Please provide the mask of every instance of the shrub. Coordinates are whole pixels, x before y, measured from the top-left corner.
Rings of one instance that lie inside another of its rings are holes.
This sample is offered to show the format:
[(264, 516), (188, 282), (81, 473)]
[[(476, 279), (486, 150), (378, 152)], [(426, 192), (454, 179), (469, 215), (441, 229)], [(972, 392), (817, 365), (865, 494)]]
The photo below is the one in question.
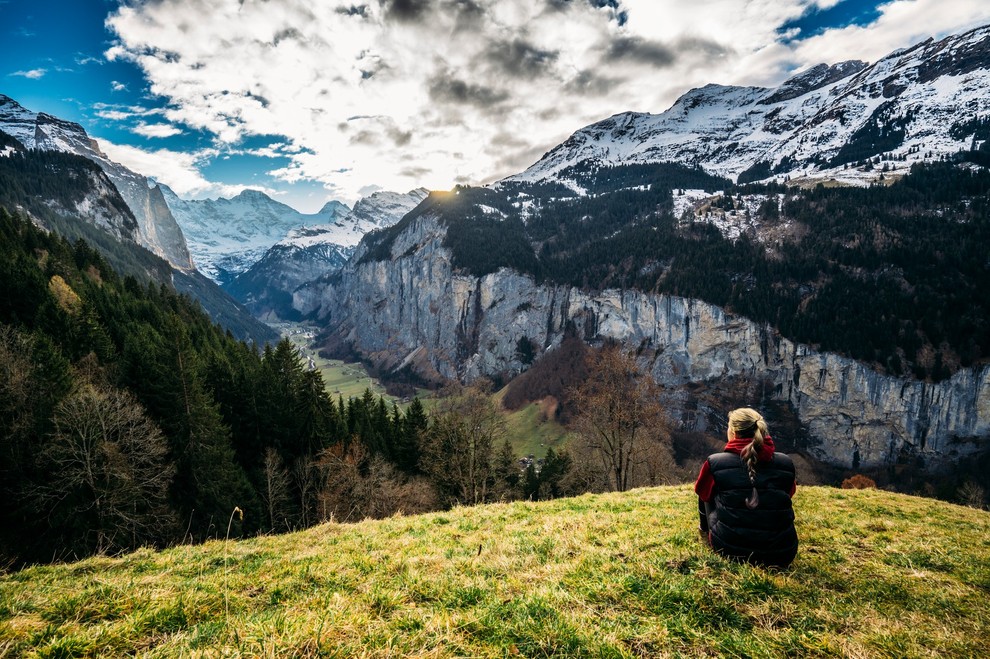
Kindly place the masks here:
[(866, 476), (860, 474), (856, 474), (846, 479), (841, 484), (841, 489), (876, 489), (877, 487), (874, 480)]

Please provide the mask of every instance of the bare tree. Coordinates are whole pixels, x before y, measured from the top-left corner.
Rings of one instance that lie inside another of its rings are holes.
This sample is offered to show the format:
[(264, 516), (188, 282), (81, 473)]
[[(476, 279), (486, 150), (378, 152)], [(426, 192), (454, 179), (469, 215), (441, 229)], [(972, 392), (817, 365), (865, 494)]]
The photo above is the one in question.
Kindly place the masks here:
[(274, 531), (277, 525), (284, 523), (286, 531), (291, 527), (286, 515), (286, 508), (290, 498), (289, 493), (290, 484), (289, 476), (277, 451), (272, 447), (268, 447), (265, 453), (263, 464), (264, 488), (262, 496), (269, 519), (269, 528)]
[(323, 520), (354, 521), (366, 518), (383, 518), (398, 513), (415, 514), (437, 509), (437, 498), (433, 489), (425, 478), (408, 476), (380, 456), (369, 458), (359, 442), (353, 442), (345, 449), (341, 444), (322, 451), (315, 468), (322, 476), (322, 484), (319, 488), (317, 498)]
[(111, 551), (156, 541), (174, 520), (166, 504), (168, 488), (175, 471), (168, 459), (167, 443), (159, 428), (148, 418), (139, 402), (129, 392), (109, 387), (86, 384), (63, 400), (56, 409), (54, 420), (55, 430), (49, 444), (40, 456), (52, 478), (41, 487), (40, 501), (53, 515), (72, 521), (72, 525), (88, 538), (81, 544), (88, 549)]
[(574, 423), (580, 442), (579, 452), (587, 452), (597, 464), (610, 489), (624, 491), (635, 486), (657, 484), (663, 481), (673, 464), (668, 420), (659, 399), (660, 388), (651, 378), (640, 371), (633, 357), (623, 352), (619, 346), (610, 345), (603, 348), (591, 357), (588, 378), (571, 392), (574, 407), (578, 410)]
[(433, 411), (431, 425), (425, 436), (422, 450), (421, 467), (444, 497), (451, 503), (476, 504), (491, 500), (495, 488), (498, 469), (495, 450), (505, 439), (505, 420), (482, 384), (466, 388), (443, 399)]

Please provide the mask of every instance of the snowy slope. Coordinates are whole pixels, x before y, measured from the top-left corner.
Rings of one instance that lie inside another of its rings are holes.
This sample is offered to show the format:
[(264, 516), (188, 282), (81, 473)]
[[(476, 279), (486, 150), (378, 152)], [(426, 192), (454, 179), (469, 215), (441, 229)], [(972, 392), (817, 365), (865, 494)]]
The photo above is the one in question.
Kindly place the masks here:
[(291, 292), (303, 284), (339, 270), (350, 257), (363, 236), (369, 231), (391, 226), (419, 204), (429, 193), (421, 187), (404, 194), (389, 192), (377, 192), (358, 201), (352, 211), (336, 217), (333, 222), (312, 226), (303, 226), (290, 231), (289, 235), (266, 251), (260, 259), (225, 287), (229, 292), (244, 303), (257, 315), (266, 316), (272, 313), (283, 316), (291, 310)]
[(428, 191), (424, 188), (418, 188), (404, 194), (386, 191), (377, 192), (358, 201), (353, 210), (343, 215), (338, 215), (332, 222), (311, 226), (304, 226), (291, 231), (278, 245), (305, 248), (321, 245), (331, 245), (347, 248), (354, 248), (363, 236), (370, 231), (392, 225), (427, 197)]
[[(581, 129), (522, 173), (506, 180), (567, 182), (568, 167), (671, 161), (700, 166), (709, 172), (733, 178), (745, 173), (749, 179), (787, 176), (834, 177), (854, 184), (876, 180), (880, 171), (862, 173), (855, 167), (863, 158), (888, 153), (893, 156), (888, 165), (895, 171), (907, 169), (913, 162), (955, 152), (970, 145), (973, 135), (968, 124), (990, 113), (990, 25), (936, 42), (931, 39), (908, 49), (895, 52), (868, 66), (858, 61), (811, 68), (774, 89), (709, 85), (689, 91), (661, 114), (623, 113)], [(866, 154), (850, 159), (851, 154)]]
[(146, 178), (109, 159), (100, 149), (98, 143), (90, 137), (80, 125), (43, 113), (36, 113), (26, 109), (7, 96), (0, 95), (0, 129), (16, 138), (28, 149), (51, 150), (71, 153), (85, 157), (97, 163), (110, 178), (133, 213), (138, 223), (137, 242), (168, 261), (175, 267), (184, 270), (191, 270), (193, 265), (182, 233), (165, 203), (160, 190)]
[(346, 205), (333, 201), (328, 203), (317, 214), (303, 214), (259, 191), (247, 190), (230, 199), (182, 200), (166, 185), (160, 185), (166, 202), (186, 236), (192, 256), (200, 270), (219, 283), (227, 283), (246, 270), (272, 246), (292, 230), (308, 224), (331, 223), (351, 212)]

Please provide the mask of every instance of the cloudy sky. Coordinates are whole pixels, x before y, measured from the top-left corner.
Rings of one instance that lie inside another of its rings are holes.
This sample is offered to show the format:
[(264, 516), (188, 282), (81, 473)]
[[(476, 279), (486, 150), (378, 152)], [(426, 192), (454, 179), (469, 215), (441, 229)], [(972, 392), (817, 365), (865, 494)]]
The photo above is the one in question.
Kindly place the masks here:
[(166, 182), (184, 197), (231, 195), (246, 187), (262, 189), (305, 212), (315, 211), (330, 197), (349, 202), (380, 188), (404, 191), (420, 185), (445, 190), (458, 183), (484, 183), (524, 169), (580, 127), (622, 111), (662, 112), (688, 89), (709, 83), (775, 85), (807, 66), (853, 59), (873, 61), (894, 49), (990, 23), (988, 0), (338, 0), (0, 0), (0, 90), (26, 107), (80, 122), (114, 159)]

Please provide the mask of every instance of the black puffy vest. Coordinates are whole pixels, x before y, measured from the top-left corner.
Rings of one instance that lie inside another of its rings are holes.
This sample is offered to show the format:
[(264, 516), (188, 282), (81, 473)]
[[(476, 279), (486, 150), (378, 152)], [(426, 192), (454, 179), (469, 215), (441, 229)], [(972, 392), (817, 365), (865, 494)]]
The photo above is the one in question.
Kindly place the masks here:
[(771, 461), (757, 463), (755, 485), (759, 495), (759, 505), (753, 510), (748, 509), (745, 502), (751, 495), (753, 487), (744, 461), (735, 453), (724, 452), (710, 456), (708, 460), (715, 483), (713, 500), (706, 507), (712, 547), (721, 554), (759, 564), (781, 566), (789, 565), (796, 555), (798, 542), (789, 492), (795, 478), (794, 464), (786, 454), (775, 453)]

